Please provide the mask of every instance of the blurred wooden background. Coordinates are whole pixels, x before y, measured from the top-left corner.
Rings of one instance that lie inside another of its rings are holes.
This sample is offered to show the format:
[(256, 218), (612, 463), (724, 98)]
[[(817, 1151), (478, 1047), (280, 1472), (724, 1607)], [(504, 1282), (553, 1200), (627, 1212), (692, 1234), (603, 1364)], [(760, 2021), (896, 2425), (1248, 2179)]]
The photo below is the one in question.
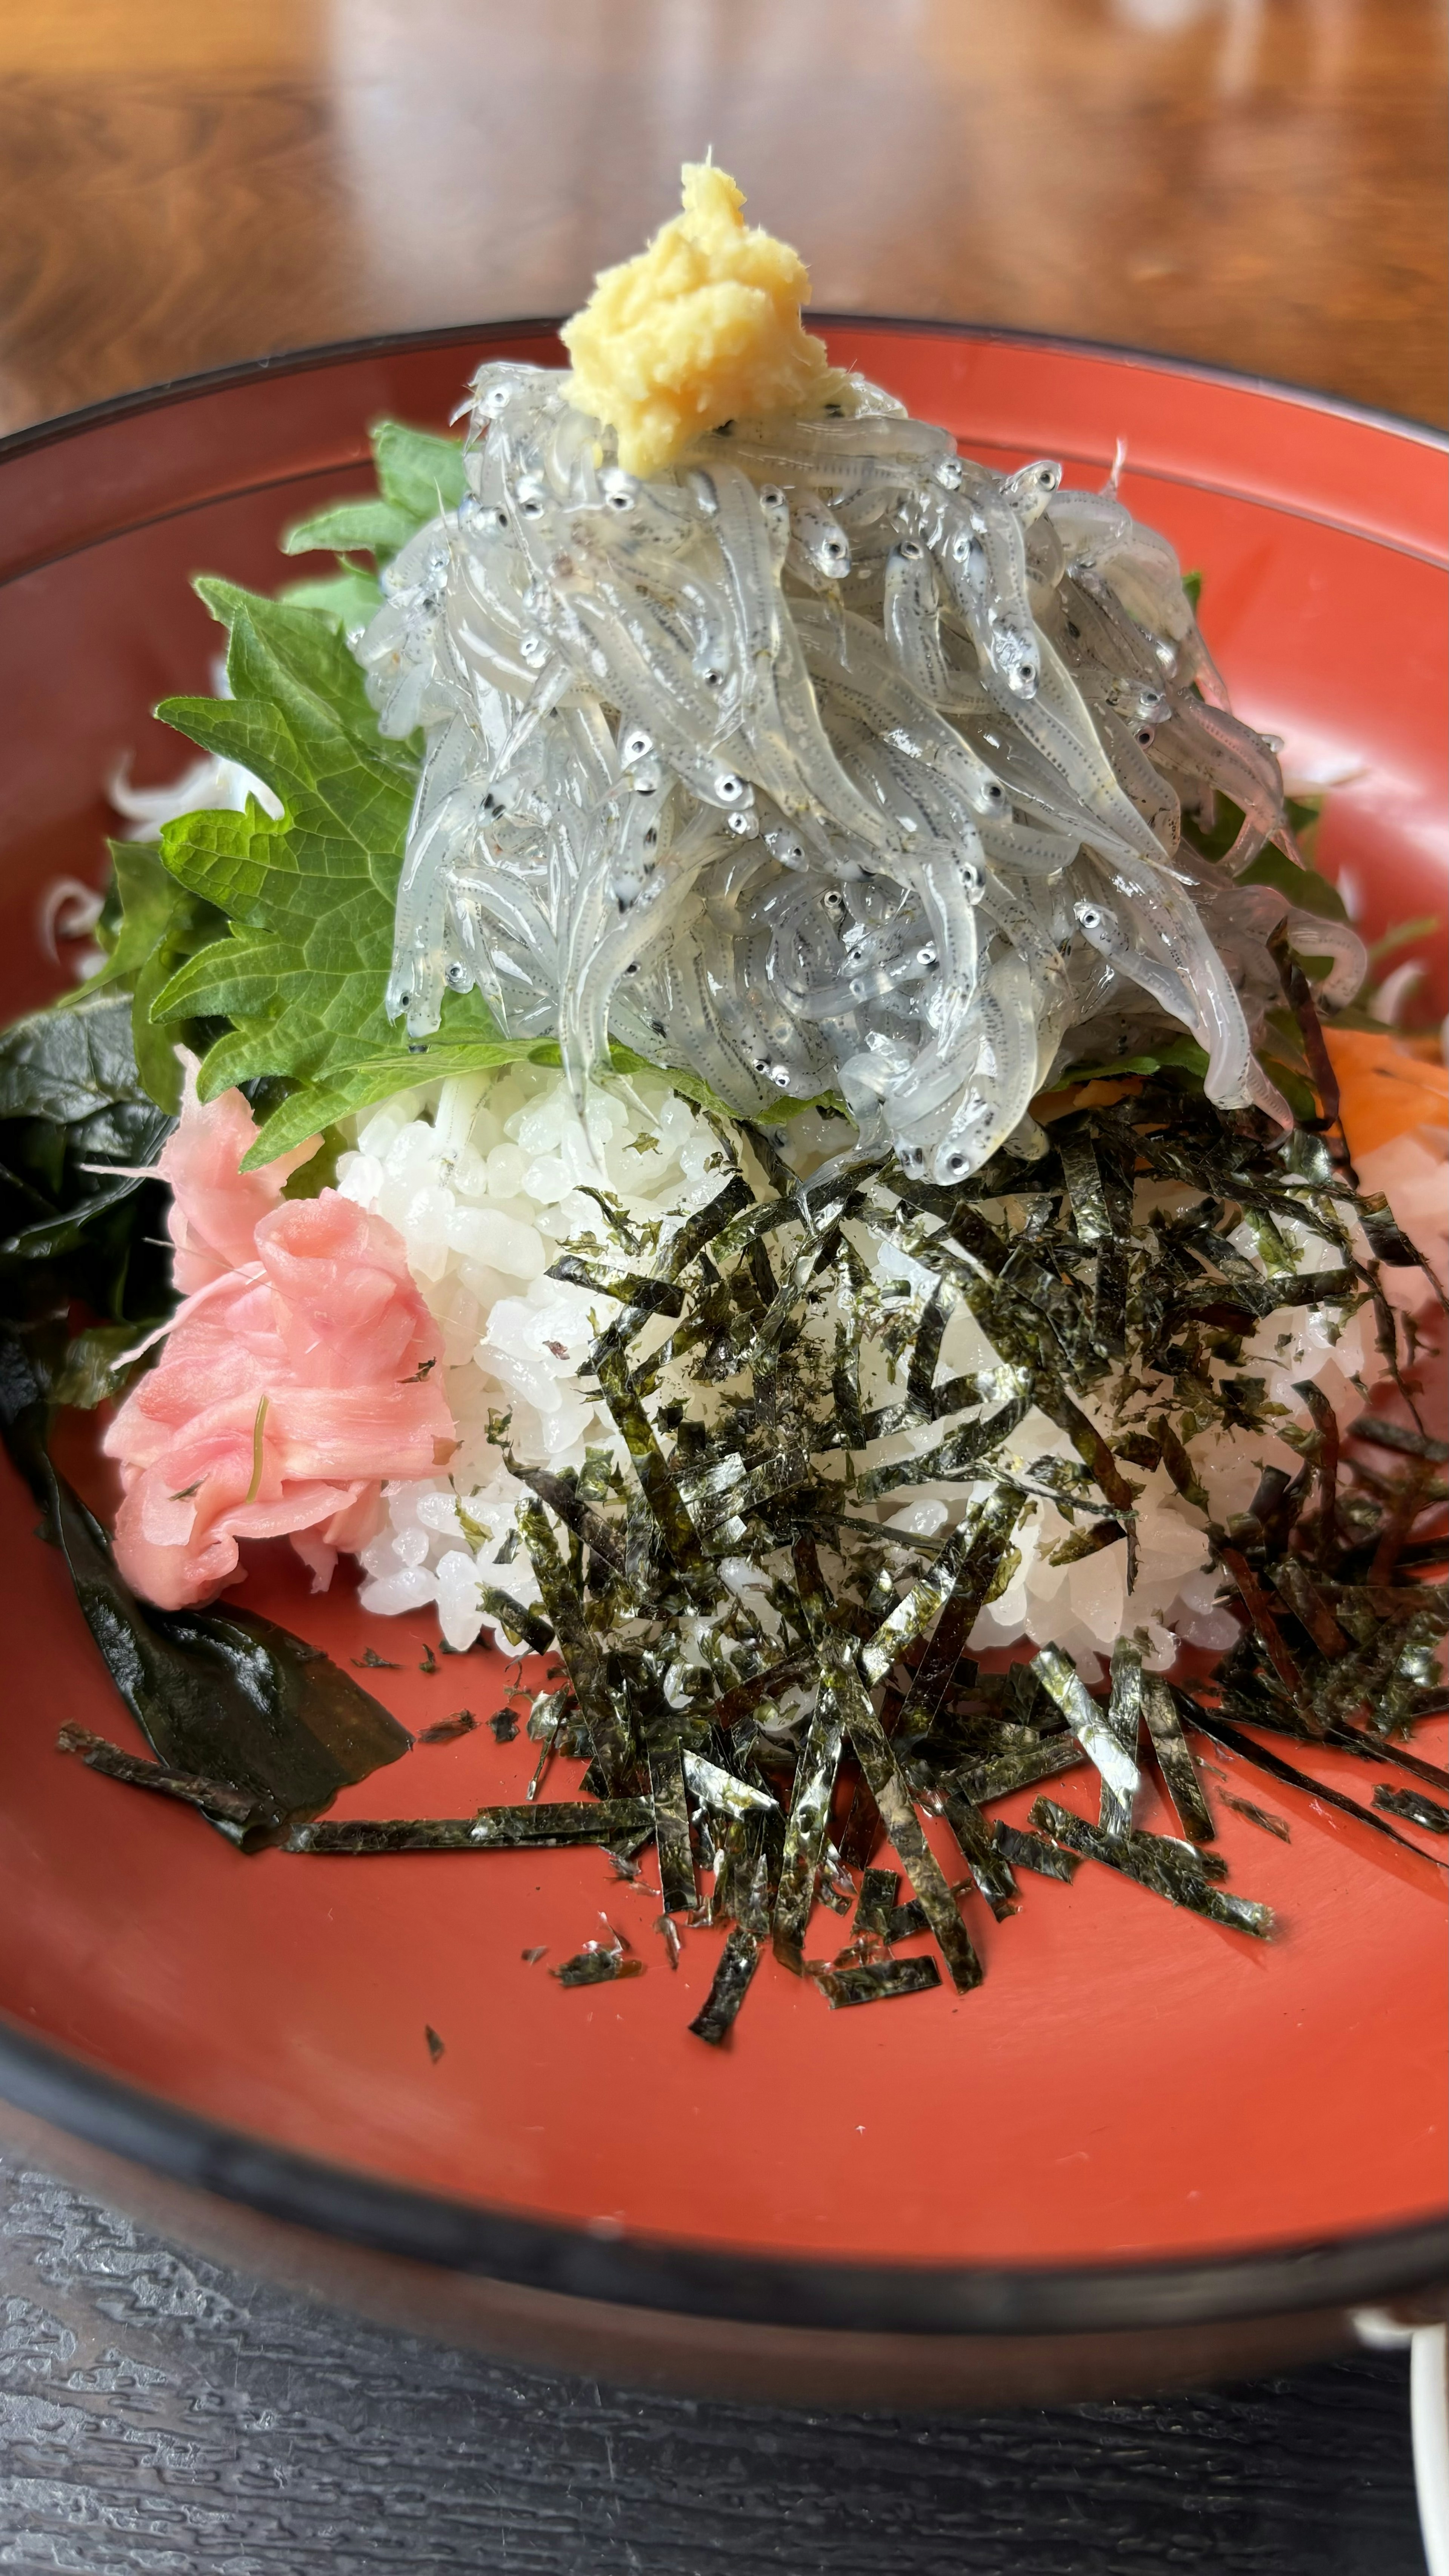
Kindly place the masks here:
[(0, 0), (0, 429), (171, 375), (257, 354), (408, 325), (557, 312), (578, 302), (594, 267), (628, 252), (673, 206), (678, 161), (712, 147), (748, 190), (752, 214), (806, 250), (821, 307), (998, 320), (1224, 361), (1434, 421), (1445, 419), (1444, 18), (1439, 0)]

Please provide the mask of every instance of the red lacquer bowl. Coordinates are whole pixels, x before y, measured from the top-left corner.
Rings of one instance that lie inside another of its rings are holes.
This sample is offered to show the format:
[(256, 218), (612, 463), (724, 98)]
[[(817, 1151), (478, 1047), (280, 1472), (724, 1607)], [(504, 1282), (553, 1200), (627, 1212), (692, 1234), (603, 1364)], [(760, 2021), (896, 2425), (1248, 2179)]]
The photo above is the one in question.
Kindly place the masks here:
[[(52, 1751), (62, 1718), (132, 1739), (26, 1495), (0, 1482), (9, 1714), (0, 1748), (0, 2090), (33, 2143), (169, 2225), (332, 2293), (517, 2352), (642, 2380), (883, 2401), (1064, 2393), (1242, 2368), (1329, 2346), (1356, 2305), (1426, 2295), (1445, 2274), (1443, 1919), (1439, 1875), (1301, 1795), (1259, 1780), (1249, 1794), (1290, 1821), (1288, 1844), (1223, 1811), (1232, 1884), (1279, 1909), (1283, 1936), (1267, 1949), (1204, 1925), (1090, 1865), (1071, 1889), (1033, 1882), (1014, 1921), (972, 1920), (989, 1969), (984, 1988), (838, 2016), (767, 1960), (729, 2046), (714, 2053), (688, 2035), (722, 1937), (692, 1934), (671, 1973), (642, 1895), (620, 1886), (601, 1853), (330, 1860), (238, 1856), (188, 1812), (126, 1793)], [(1444, 445), (1435, 435), (1277, 388), (1120, 353), (975, 331), (842, 321), (830, 344), (993, 464), (1059, 456), (1071, 481), (1099, 481), (1125, 439), (1124, 498), (1204, 574), (1203, 624), (1244, 714), (1284, 738), (1290, 775), (1336, 779), (1319, 850), (1354, 877), (1366, 933), (1444, 907)], [(483, 350), (558, 362), (549, 327), (518, 325), (334, 350), (167, 388), (22, 434), (0, 447), (0, 694), (10, 719), (0, 796), (5, 1011), (39, 1000), (54, 981), (35, 934), (39, 893), (58, 873), (100, 878), (106, 778), (128, 752), (142, 780), (175, 774), (186, 752), (146, 712), (165, 693), (205, 686), (218, 637), (186, 584), (201, 569), (273, 587), (278, 530), (321, 499), (367, 488), (365, 425), (385, 413), (440, 427)], [(375, 1684), (408, 1725), (498, 1704), (503, 1668), (488, 1656), (421, 1673), (428, 1621), (370, 1622), (344, 1586), (315, 1604), (279, 1551), (257, 1562), (245, 1596), (347, 1659), (372, 1639), (406, 1667)], [(532, 1749), (479, 1732), (415, 1754), (339, 1802), (339, 1814), (454, 1813), (521, 1791)], [(540, 1943), (556, 1961), (596, 1931), (604, 1907), (649, 1964), (632, 1984), (567, 1992), (520, 1954)], [(1320, 1776), (1367, 1795), (1362, 1768), (1330, 1755)]]

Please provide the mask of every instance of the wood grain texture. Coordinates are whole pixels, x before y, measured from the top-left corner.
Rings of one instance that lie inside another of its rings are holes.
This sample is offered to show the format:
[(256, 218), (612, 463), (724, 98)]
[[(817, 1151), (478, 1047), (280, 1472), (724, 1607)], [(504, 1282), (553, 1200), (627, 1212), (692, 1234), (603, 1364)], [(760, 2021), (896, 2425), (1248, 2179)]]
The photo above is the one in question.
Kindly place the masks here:
[(345, 2319), (187, 2255), (9, 2154), (0, 2159), (0, 2564), (68, 2576), (489, 2576), (882, 2576), (1168, 2576), (1425, 2576), (1413, 2495), (1404, 2355), (1374, 2355), (1214, 2394), (972, 2417), (847, 2415), (633, 2397), (583, 2381), (536, 2377)]
[(1446, 417), (1444, 19), (1437, 0), (858, 0), (341, 0), (248, 0), (245, 7), (200, 9), (190, 0), (0, 0), (0, 428), (202, 366), (377, 330), (570, 308), (599, 264), (625, 254), (671, 209), (679, 160), (710, 145), (749, 190), (753, 213), (806, 248), (822, 308), (994, 320), (1218, 360), (1435, 421)]

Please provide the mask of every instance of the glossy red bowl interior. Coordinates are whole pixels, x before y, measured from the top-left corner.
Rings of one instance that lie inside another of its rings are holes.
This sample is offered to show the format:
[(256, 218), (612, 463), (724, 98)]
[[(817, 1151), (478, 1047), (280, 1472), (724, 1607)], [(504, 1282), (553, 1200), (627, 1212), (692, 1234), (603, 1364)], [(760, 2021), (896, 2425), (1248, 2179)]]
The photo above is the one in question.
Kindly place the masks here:
[[(189, 1813), (121, 1790), (52, 1751), (62, 1718), (133, 1740), (25, 1495), (0, 1479), (9, 1717), (0, 1744), (0, 2040), (0, 2089), (14, 2089), (24, 2033), (62, 2068), (101, 2070), (199, 2135), (222, 2129), (325, 2170), (312, 2209), (327, 2221), (326, 2178), (367, 2177), (415, 2210), (442, 2205), (621, 2253), (765, 2267), (877, 2265), (911, 2281), (1222, 2266), (1413, 2231), (1444, 2207), (1444, 1945), (1439, 1874), (1305, 1797), (1257, 1780), (1246, 1793), (1290, 1822), (1286, 1844), (1223, 1811), (1232, 1885), (1277, 1907), (1283, 1934), (1267, 1949), (1203, 1925), (1091, 1865), (1071, 1888), (1035, 1881), (1007, 1925), (971, 1910), (989, 1972), (982, 1990), (838, 2016), (767, 1960), (729, 2046), (711, 2052), (686, 2030), (711, 1981), (721, 1935), (689, 1934), (675, 1973), (650, 1927), (655, 1908), (596, 1853), (333, 1860), (238, 1856)], [(1202, 622), (1246, 715), (1284, 738), (1290, 775), (1334, 780), (1321, 855), (1354, 882), (1366, 931), (1444, 908), (1444, 452), (1435, 437), (1271, 388), (1109, 352), (927, 327), (841, 323), (831, 344), (993, 464), (1060, 456), (1071, 480), (1099, 480), (1125, 438), (1124, 498), (1204, 574)], [(36, 1001), (54, 982), (34, 929), (39, 893), (60, 872), (99, 880), (107, 774), (128, 753), (145, 780), (176, 773), (186, 752), (146, 714), (164, 692), (206, 685), (217, 636), (186, 584), (201, 569), (273, 586), (277, 531), (312, 503), (366, 486), (364, 426), (383, 412), (441, 426), (483, 343), (550, 358), (542, 326), (338, 352), (139, 399), (13, 440), (0, 454), (0, 699), (11, 717), (0, 794), (3, 1007)], [(502, 1701), (502, 1665), (483, 1655), (422, 1673), (429, 1621), (369, 1622), (345, 1585), (314, 1603), (280, 1551), (258, 1559), (245, 1596), (347, 1659), (371, 1641), (404, 1669), (375, 1675), (376, 1690), (415, 1729), (467, 1703), (483, 1719)], [(450, 1747), (422, 1748), (339, 1803), (339, 1814), (452, 1813), (521, 1792), (532, 1750), (482, 1729)], [(596, 1932), (604, 1909), (648, 1965), (632, 1984), (566, 1992), (546, 1970)], [(1329, 1755), (1320, 1776), (1365, 1795), (1362, 1768)]]

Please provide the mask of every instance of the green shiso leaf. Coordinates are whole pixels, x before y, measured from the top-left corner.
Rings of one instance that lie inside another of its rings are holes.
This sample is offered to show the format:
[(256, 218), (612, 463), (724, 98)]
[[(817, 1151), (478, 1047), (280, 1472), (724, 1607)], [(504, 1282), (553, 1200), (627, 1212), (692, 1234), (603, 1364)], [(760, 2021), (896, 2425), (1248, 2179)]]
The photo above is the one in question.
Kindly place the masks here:
[(352, 567), (330, 576), (287, 584), (277, 595), (281, 604), (318, 611), (325, 616), (334, 630), (344, 635), (366, 625), (382, 604), (383, 592), (376, 578)]
[(1151, 1075), (1161, 1071), (1181, 1072), (1201, 1085), (1208, 1068), (1208, 1055), (1195, 1041), (1185, 1035), (1165, 1040), (1150, 1050), (1107, 1062), (1089, 1065), (1070, 1065), (1052, 1087), (1065, 1089), (1068, 1085), (1132, 1075)]
[(356, 665), (330, 623), (316, 611), (263, 600), (218, 581), (197, 586), (229, 633), (230, 700), (191, 699), (166, 701), (163, 716), (208, 750), (246, 767), (284, 804), (275, 822), (253, 800), (244, 813), (203, 812), (166, 826), (160, 851), (168, 875), (226, 922), (225, 934), (197, 950), (165, 981), (150, 1007), (153, 1024), (219, 1019), (230, 1024), (206, 1053), (199, 1082), (205, 1099), (243, 1080), (281, 1076), (297, 1087), (265, 1121), (248, 1163), (253, 1168), (343, 1115), (428, 1076), (507, 1062), (532, 1052), (537, 1042), (506, 1039), (476, 994), (448, 997), (440, 1039), (422, 1055), (411, 1052), (384, 1012), (396, 886), (416, 776), (409, 751), (381, 742)]
[(327, 549), (337, 553), (370, 552), (385, 560), (395, 554), (414, 532), (416, 523), (411, 513), (384, 499), (364, 499), (332, 505), (287, 529), (281, 541), (281, 551), (289, 556)]
[(1284, 896), (1297, 909), (1337, 922), (1347, 922), (1348, 916), (1338, 889), (1313, 867), (1299, 868), (1285, 853), (1273, 845), (1262, 851), (1242, 873), (1238, 882), (1248, 885), (1269, 885)]
[(282, 538), (282, 551), (293, 556), (318, 549), (344, 554), (371, 552), (380, 566), (392, 558), (421, 526), (443, 510), (458, 507), (466, 491), (461, 442), (386, 419), (374, 424), (369, 435), (381, 497), (368, 496), (332, 503), (293, 526)]
[(98, 992), (111, 989), (131, 995), (131, 1030), (135, 1073), (144, 1092), (159, 1106), (174, 1114), (180, 1107), (181, 1071), (175, 1052), (178, 1039), (197, 1049), (206, 1039), (198, 1027), (160, 1028), (151, 1017), (152, 1004), (186, 959), (225, 932), (226, 915), (208, 901), (180, 887), (166, 869), (155, 844), (111, 843), (118, 925), (110, 956), (96, 975), (52, 1007), (58, 1012), (81, 1010)]
[[(380, 1102), (419, 1081), (489, 1069), (524, 1058), (557, 1066), (554, 1041), (506, 1036), (476, 992), (445, 998), (442, 1028), (424, 1048), (412, 1047), (384, 1013), (396, 888), (417, 775), (413, 750), (381, 741), (358, 669), (331, 619), (318, 610), (265, 599), (209, 578), (197, 590), (229, 633), (229, 698), (167, 700), (159, 713), (204, 748), (251, 771), (283, 802), (275, 821), (252, 800), (243, 813), (206, 810), (165, 826), (159, 851), (163, 875), (183, 891), (138, 979), (137, 1052), (150, 1088), (170, 1106), (175, 1086), (172, 1042), (205, 1021), (226, 1023), (205, 1054), (198, 1087), (206, 1100), (235, 1083), (279, 1077), (292, 1087), (264, 1119), (246, 1167), (254, 1169), (350, 1113)], [(687, 1096), (723, 1116), (726, 1107), (696, 1075), (672, 1076)], [(611, 1060), (625, 1075), (658, 1070), (620, 1046)], [(152, 920), (162, 919), (159, 892), (145, 880)], [(139, 918), (127, 965), (145, 936)], [(809, 1104), (782, 1101), (782, 1116)]]
[(461, 441), (387, 419), (374, 424), (369, 434), (379, 483), (384, 499), (411, 517), (415, 526), (424, 524), (441, 510), (457, 508), (465, 496), (466, 486)]

